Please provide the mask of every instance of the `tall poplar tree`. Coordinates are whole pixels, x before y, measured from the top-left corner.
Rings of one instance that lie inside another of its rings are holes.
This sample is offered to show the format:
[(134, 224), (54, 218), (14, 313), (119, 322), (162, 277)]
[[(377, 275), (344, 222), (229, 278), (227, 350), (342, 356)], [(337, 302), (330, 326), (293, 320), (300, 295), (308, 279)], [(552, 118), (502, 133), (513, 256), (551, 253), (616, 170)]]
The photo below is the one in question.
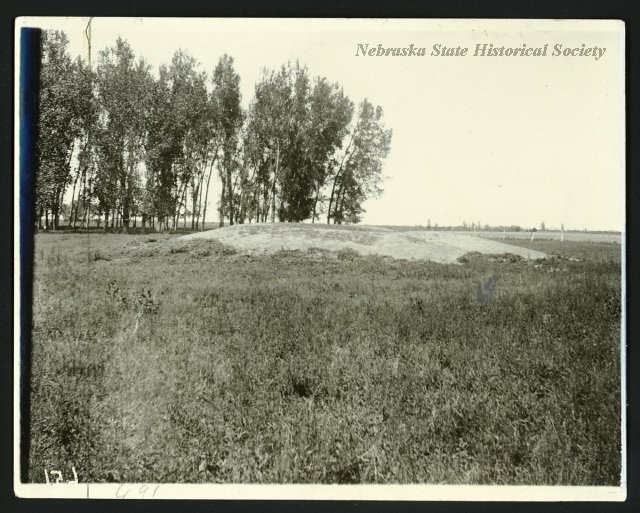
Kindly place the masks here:
[[(136, 62), (133, 51), (127, 42), (118, 37), (114, 47), (101, 52), (97, 72), (98, 92), (101, 106), (102, 126), (98, 133), (98, 140), (100, 165), (97, 178), (101, 183), (118, 190), (102, 196), (101, 201), (115, 199), (121, 214), (123, 232), (128, 233), (131, 212), (134, 208), (136, 186), (139, 182), (139, 165), (143, 159), (151, 94), (152, 79), (149, 65), (142, 59)], [(106, 204), (102, 206), (105, 212), (117, 205)]]
[[(36, 144), (39, 162), (36, 174), (36, 209), (39, 220), (44, 214), (48, 228), (57, 229), (64, 195), (71, 179), (71, 163), (77, 139), (81, 136), (83, 108), (87, 91), (77, 86), (82, 84), (80, 69), (73, 62), (68, 51), (68, 39), (64, 32), (54, 31), (44, 31), (41, 40), (41, 60), (38, 138)], [(53, 219), (49, 224), (49, 213)]]
[(225, 53), (220, 59), (214, 70), (212, 79), (213, 85), (212, 100), (216, 105), (221, 133), (221, 156), (218, 160), (218, 165), (221, 181), (221, 196), (219, 209), (221, 226), (223, 225), (225, 215), (230, 219), (230, 225), (234, 224), (235, 216), (234, 193), (234, 170), (237, 166), (238, 147), (240, 140), (240, 131), (243, 121), (243, 113), (241, 105), (240, 78), (233, 66), (233, 58)]

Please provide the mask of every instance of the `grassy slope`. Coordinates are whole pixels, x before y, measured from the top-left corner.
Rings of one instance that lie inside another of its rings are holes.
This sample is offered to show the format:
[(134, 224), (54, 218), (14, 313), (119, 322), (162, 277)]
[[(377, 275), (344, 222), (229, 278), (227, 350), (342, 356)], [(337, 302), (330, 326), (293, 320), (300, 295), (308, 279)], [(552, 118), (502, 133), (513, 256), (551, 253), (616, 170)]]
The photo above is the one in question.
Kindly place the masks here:
[[(140, 236), (92, 235), (91, 260), (87, 262), (83, 235), (38, 235), (34, 287), (31, 480), (43, 481), (43, 468), (76, 468), (81, 481), (246, 482), (396, 482), (614, 485), (619, 480), (619, 351), (620, 279), (619, 246), (589, 243), (519, 242), (543, 251), (588, 259), (583, 261), (551, 260), (539, 264), (472, 257), (463, 265), (394, 261), (343, 252), (338, 259), (289, 252), (259, 257), (238, 256), (214, 241), (201, 241), (185, 247)], [(494, 274), (498, 280), (491, 301), (478, 301), (478, 285)]]

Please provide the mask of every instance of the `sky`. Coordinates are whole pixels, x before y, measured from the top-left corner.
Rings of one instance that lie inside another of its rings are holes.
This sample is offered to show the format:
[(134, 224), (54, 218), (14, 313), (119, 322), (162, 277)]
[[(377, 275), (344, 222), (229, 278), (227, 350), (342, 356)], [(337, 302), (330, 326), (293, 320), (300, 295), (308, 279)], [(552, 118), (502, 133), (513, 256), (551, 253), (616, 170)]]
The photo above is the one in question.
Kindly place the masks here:
[[(250, 102), (262, 68), (276, 68), (288, 61), (306, 64), (312, 76), (323, 76), (342, 85), (347, 95), (356, 103), (366, 98), (383, 108), (385, 125), (393, 130), (390, 156), (384, 162), (383, 196), (366, 202), (362, 223), (396, 225), (461, 225), (463, 221), (494, 225), (545, 226), (595, 230), (624, 230), (624, 167), (625, 163), (624, 104), (624, 25), (618, 21), (485, 20), (387, 20), (94, 18), (92, 22), (92, 55), (95, 66), (98, 51), (113, 45), (118, 35), (129, 42), (137, 56), (142, 56), (155, 68), (170, 61), (175, 50), (185, 49), (199, 61), (202, 70), (210, 74), (222, 53), (233, 55), (245, 106)], [(35, 26), (65, 30), (70, 40), (70, 53), (87, 57), (84, 33), (88, 18), (21, 18), (16, 26)], [(547, 56), (473, 56), (476, 45), (487, 43), (499, 48), (547, 47)], [(426, 56), (356, 56), (358, 45), (426, 48)], [(597, 47), (598, 60), (592, 55), (552, 56), (555, 45), (580, 51)], [(469, 49), (465, 56), (431, 55), (435, 44)], [(208, 197), (218, 198), (216, 182)]]

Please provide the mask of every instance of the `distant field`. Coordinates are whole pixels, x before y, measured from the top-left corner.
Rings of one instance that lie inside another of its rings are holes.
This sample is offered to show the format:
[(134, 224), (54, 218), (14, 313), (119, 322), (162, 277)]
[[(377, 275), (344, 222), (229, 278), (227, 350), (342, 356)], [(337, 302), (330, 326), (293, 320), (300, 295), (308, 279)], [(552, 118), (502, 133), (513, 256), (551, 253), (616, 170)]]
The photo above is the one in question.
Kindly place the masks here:
[(451, 265), (361, 255), (352, 250), (279, 251), (272, 254), (243, 255), (216, 240), (183, 241), (169, 235), (40, 234), (35, 239), (29, 480), (42, 483), (45, 468), (76, 469), (81, 482), (419, 483), (617, 485), (620, 465), (620, 245), (601, 242), (526, 240), (511, 243), (551, 255), (543, 260), (472, 254)]
[[(564, 236), (561, 231), (537, 231), (534, 236), (534, 240), (549, 240), (560, 241), (563, 236), (564, 241), (583, 242), (597, 242), (621, 244), (621, 234), (617, 233), (572, 232), (564, 232)], [(481, 237), (491, 238), (508, 241), (509, 240), (531, 239), (532, 232), (528, 231), (514, 232), (489, 232), (481, 231), (476, 234)], [(471, 232), (458, 232), (461, 233), (473, 233)]]

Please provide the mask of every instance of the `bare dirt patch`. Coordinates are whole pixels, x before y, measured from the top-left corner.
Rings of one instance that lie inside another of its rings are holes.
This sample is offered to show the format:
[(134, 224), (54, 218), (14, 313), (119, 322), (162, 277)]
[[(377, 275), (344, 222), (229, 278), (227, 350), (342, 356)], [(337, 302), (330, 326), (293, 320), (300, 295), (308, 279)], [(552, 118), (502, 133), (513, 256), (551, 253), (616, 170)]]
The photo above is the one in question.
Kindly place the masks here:
[(250, 254), (273, 253), (283, 250), (322, 250), (336, 252), (350, 248), (362, 255), (377, 255), (410, 260), (426, 260), (442, 263), (454, 263), (465, 254), (472, 252), (487, 254), (512, 254), (529, 259), (546, 258), (546, 254), (530, 249), (470, 235), (448, 232), (426, 231), (396, 231), (390, 228), (358, 226), (358, 228), (303, 224), (255, 224), (251, 225), (240, 225), (186, 235), (177, 239), (182, 241), (202, 239), (215, 239), (241, 252)]

